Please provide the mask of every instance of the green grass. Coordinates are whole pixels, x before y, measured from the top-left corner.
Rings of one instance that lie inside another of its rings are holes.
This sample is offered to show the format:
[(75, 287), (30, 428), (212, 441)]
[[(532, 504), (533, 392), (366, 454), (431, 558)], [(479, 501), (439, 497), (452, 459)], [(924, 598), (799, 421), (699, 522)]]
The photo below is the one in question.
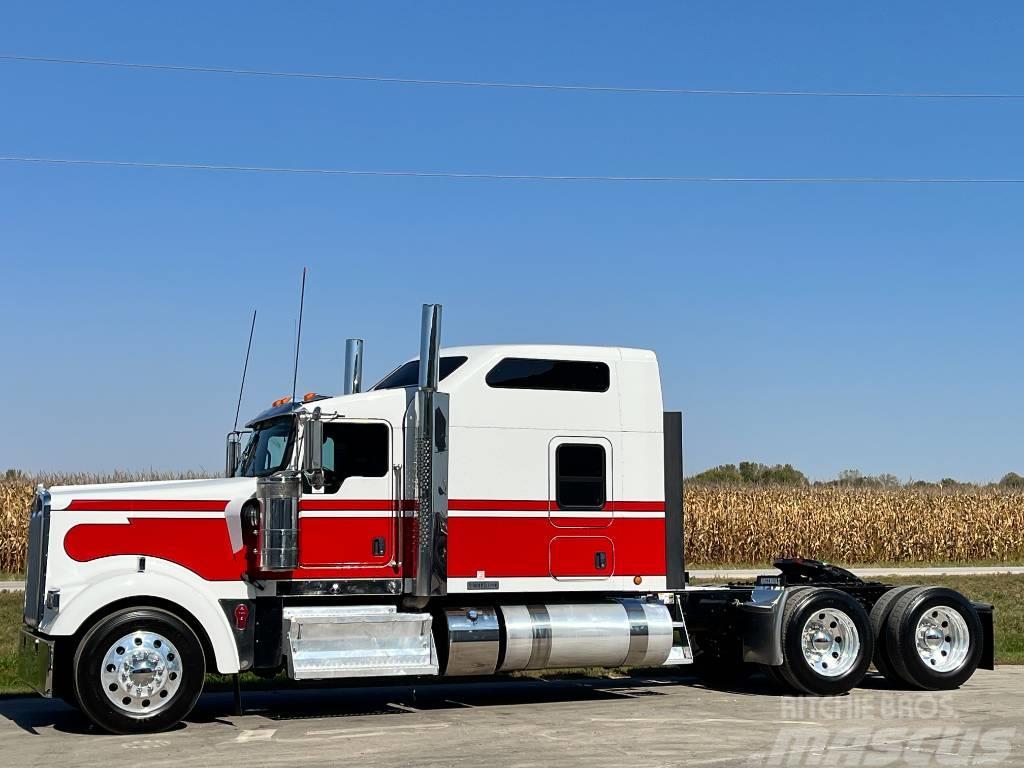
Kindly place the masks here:
[(27, 686), (15, 679), (17, 641), (22, 621), (23, 601), (23, 594), (19, 592), (0, 592), (0, 693), (24, 692), (29, 690)]
[[(896, 577), (884, 579), (887, 583), (900, 584), (927, 583), (956, 589), (974, 600), (992, 603), (995, 607), (995, 657), (998, 664), (1024, 664), (1024, 576), (989, 575), (984, 576)], [(21, 624), (23, 597), (20, 592), (0, 592), (0, 694), (28, 692), (28, 688), (15, 679), (17, 637)], [(264, 680), (253, 675), (243, 675), (243, 684), (247, 687), (280, 686), (281, 680)], [(208, 681), (213, 689), (229, 688), (229, 677), (212, 675)], [(600, 674), (608, 676), (609, 670), (600, 670)]]

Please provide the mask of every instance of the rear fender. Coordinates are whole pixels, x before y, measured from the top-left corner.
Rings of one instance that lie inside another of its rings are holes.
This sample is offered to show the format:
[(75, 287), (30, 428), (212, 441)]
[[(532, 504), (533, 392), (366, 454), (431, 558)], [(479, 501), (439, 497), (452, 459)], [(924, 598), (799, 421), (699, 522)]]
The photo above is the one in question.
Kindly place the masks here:
[(783, 664), (782, 627), (782, 618), (786, 603), (793, 590), (783, 586), (767, 588), (759, 587), (754, 589), (750, 600), (739, 604), (741, 619), (743, 661), (771, 666), (779, 666)]

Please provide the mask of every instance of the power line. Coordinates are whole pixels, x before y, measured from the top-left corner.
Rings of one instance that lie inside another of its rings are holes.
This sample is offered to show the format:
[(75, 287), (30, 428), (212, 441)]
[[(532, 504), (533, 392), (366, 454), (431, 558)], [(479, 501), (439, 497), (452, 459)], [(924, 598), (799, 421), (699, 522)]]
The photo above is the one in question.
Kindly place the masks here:
[(0, 162), (36, 164), (121, 167), (125, 168), (198, 170), (209, 171), (278, 174), (295, 174), (363, 177), (400, 177), (508, 181), (625, 182), (739, 183), (792, 184), (898, 185), (1024, 184), (1024, 177), (827, 177), (745, 176), (665, 175), (583, 175), (515, 174), (480, 172), (392, 170), (265, 166), (137, 161), (19, 156), (0, 156)]
[(841, 98), (1015, 100), (1024, 99), (1024, 93), (972, 92), (775, 90), (626, 86), (526, 82), (508, 82), (394, 77), (388, 76), (271, 70), (202, 66), (179, 65), (7, 54), (0, 54), (0, 60), (21, 62), (209, 74), (396, 84), (422, 86), (446, 86), (480, 88), (627, 94), (790, 97)]

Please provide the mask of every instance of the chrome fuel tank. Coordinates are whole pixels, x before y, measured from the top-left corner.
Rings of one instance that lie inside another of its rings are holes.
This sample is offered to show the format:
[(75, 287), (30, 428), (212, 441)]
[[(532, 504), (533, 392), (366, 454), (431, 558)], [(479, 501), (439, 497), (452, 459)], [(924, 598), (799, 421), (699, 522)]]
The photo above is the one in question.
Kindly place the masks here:
[(499, 605), (505, 637), (505, 651), (499, 667), (500, 671), (588, 666), (658, 666), (667, 660), (673, 644), (673, 624), (668, 608), (663, 603), (633, 598), (599, 603), (565, 604)]

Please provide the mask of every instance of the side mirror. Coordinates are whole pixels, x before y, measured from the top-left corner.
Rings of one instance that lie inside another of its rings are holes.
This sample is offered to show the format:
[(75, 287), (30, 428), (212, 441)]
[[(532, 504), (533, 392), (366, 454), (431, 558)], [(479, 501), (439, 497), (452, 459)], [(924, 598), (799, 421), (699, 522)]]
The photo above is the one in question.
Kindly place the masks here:
[(313, 413), (312, 419), (307, 422), (305, 432), (303, 469), (313, 488), (320, 489), (324, 486), (323, 458), (323, 423), (320, 418), (320, 409), (316, 408)]
[(232, 432), (227, 435), (226, 443), (225, 466), (225, 477), (233, 477), (238, 464), (240, 453), (240, 443), (241, 433), (236, 432)]

